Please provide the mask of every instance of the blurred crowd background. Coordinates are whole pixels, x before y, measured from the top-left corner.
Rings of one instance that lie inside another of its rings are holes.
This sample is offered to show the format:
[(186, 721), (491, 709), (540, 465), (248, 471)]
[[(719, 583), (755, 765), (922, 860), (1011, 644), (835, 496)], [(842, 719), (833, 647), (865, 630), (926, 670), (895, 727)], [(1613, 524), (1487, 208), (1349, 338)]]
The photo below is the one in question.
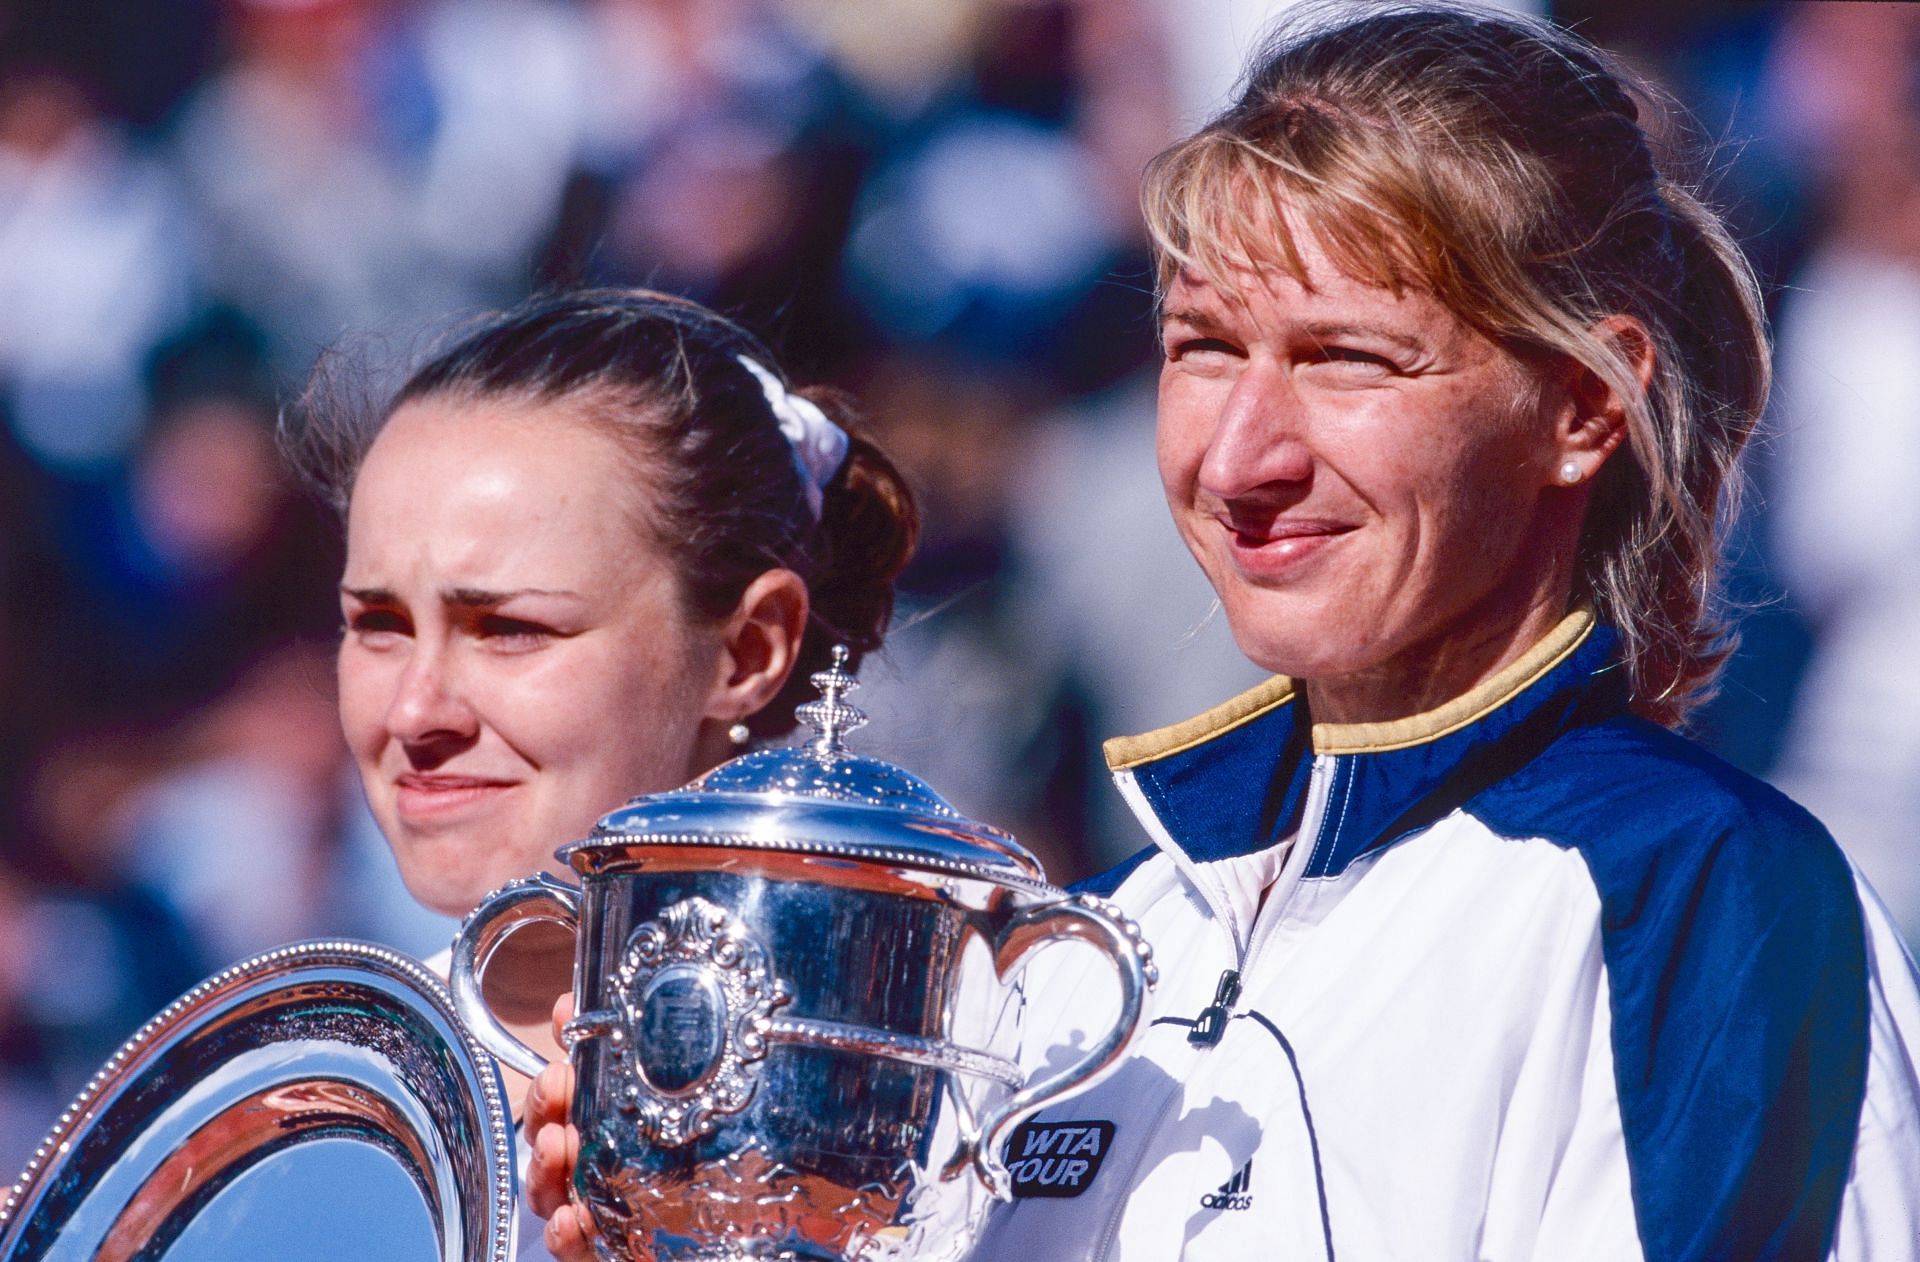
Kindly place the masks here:
[[(1064, 883), (1142, 844), (1100, 771), (1099, 739), (1184, 718), (1253, 681), (1165, 517), (1153, 468), (1151, 278), (1134, 198), (1142, 163), (1226, 97), (1245, 51), (1276, 4), (1258, 0), (7, 0), (0, 4), (0, 1166), (17, 1167), (71, 1092), (136, 1025), (214, 968), (291, 939), (345, 933), (430, 955), (452, 930), (407, 900), (345, 766), (332, 709), (338, 525), (280, 470), (272, 430), (321, 348), (350, 335), (389, 369), (415, 355), (436, 323), (558, 284), (643, 284), (688, 294), (740, 317), (773, 345), (797, 381), (846, 385), (920, 487), (928, 526), (890, 652), (865, 670), (866, 747), (921, 772), (966, 812), (1017, 831)], [(1781, 390), (1733, 546), (1746, 644), (1697, 732), (1732, 760), (1783, 785), (1824, 817), (1918, 934), (1920, 885), (1907, 834), (1920, 816), (1920, 664), (1906, 661), (1920, 604), (1920, 6), (1569, 0), (1549, 9), (1666, 86), (1715, 148), (1708, 174), (1765, 275), (1777, 324)]]

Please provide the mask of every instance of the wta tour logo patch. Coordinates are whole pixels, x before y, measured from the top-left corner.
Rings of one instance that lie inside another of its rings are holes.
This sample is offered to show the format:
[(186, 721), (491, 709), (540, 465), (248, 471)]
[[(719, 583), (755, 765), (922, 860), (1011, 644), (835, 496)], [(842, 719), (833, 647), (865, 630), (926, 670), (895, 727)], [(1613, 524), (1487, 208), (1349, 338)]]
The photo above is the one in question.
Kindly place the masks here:
[(1006, 1147), (1005, 1161), (1012, 1179), (1012, 1195), (1016, 1198), (1047, 1197), (1076, 1197), (1091, 1184), (1110, 1148), (1115, 1128), (1109, 1120), (1063, 1122), (1027, 1122), (1016, 1128)]

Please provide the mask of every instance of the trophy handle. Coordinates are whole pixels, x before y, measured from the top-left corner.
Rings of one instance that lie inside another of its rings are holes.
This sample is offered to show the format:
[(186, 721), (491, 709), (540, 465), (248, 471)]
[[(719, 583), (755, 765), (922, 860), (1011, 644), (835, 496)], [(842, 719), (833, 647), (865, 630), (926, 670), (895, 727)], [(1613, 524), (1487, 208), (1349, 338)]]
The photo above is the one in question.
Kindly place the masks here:
[(1112, 903), (1088, 894), (1073, 898), (1024, 909), (1011, 918), (996, 941), (996, 968), (1005, 978), (1037, 947), (1065, 939), (1077, 939), (1103, 950), (1115, 964), (1121, 988), (1120, 1015), (1111, 1030), (1070, 1067), (1021, 1089), (983, 1119), (970, 1155), (977, 1172), (996, 1197), (1008, 1199), (1011, 1180), (1000, 1153), (1013, 1129), (1061, 1098), (1096, 1083), (1115, 1067), (1138, 1033), (1146, 993), (1157, 981), (1157, 968), (1139, 927)]
[(533, 922), (551, 922), (578, 933), (581, 890), (544, 873), (510, 882), (484, 899), (462, 924), (452, 949), (449, 983), (456, 1013), (476, 1039), (497, 1059), (528, 1077), (536, 1077), (549, 1063), (506, 1028), (487, 1005), (480, 982), (495, 951), (516, 929)]

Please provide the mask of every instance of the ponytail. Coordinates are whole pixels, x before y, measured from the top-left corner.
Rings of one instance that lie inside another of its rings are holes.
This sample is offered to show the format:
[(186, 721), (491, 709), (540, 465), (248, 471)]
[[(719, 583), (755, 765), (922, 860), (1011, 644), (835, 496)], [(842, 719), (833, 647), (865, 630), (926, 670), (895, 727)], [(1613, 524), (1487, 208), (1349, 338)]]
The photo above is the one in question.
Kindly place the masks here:
[(849, 649), (851, 666), (880, 646), (890, 622), (894, 601), (894, 582), (911, 558), (919, 533), (919, 512), (905, 480), (882, 450), (866, 436), (848, 395), (816, 386), (796, 392), (816, 403), (850, 437), (847, 458), (823, 492), (820, 516), (810, 546), (813, 567), (807, 577), (812, 610), (795, 669), (776, 699), (748, 721), (756, 737), (776, 736), (792, 728), (794, 709), (815, 694), (808, 676), (829, 666), (833, 647), (841, 643)]

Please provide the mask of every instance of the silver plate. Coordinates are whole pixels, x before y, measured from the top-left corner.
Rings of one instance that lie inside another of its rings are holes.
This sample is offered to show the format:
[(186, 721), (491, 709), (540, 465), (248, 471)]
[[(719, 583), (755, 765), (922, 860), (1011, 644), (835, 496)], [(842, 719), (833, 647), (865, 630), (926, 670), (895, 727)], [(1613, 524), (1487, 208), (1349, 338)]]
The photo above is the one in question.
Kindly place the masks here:
[[(309, 1251), (365, 1257), (341, 1231), (370, 1200), (364, 1181), (332, 1186), (315, 1170), (374, 1167), (413, 1194), (426, 1224), (412, 1257), (452, 1262), (507, 1262), (512, 1253), (515, 1182), (511, 1130), (498, 1068), (458, 1022), (442, 982), (411, 957), (355, 941), (322, 941), (281, 948), (234, 966), (203, 982), (151, 1020), (111, 1058), (58, 1121), (0, 1208), (0, 1261), (139, 1260), (261, 1255), (258, 1242), (278, 1231), (302, 1233)], [(282, 1167), (278, 1195), (299, 1213), (212, 1230), (206, 1220), (270, 1214), (241, 1193), (273, 1184), (272, 1167)]]

